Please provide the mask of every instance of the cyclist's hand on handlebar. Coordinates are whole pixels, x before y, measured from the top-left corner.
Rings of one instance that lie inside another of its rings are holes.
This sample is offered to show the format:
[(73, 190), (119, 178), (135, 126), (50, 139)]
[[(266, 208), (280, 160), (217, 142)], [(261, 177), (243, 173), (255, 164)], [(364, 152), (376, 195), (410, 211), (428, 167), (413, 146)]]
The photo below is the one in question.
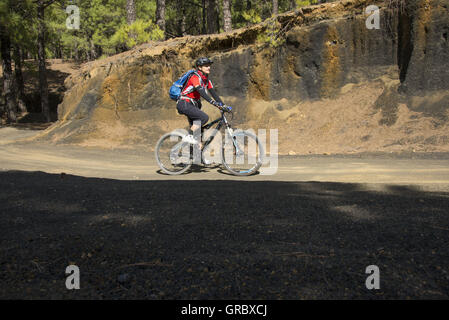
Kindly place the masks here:
[(233, 107), (224, 105), (222, 108), (223, 111), (226, 112), (232, 112), (232, 108)]
[(222, 102), (213, 101), (213, 103), (212, 104), (218, 108), (220, 110), (224, 112), (232, 112), (232, 107), (224, 105)]

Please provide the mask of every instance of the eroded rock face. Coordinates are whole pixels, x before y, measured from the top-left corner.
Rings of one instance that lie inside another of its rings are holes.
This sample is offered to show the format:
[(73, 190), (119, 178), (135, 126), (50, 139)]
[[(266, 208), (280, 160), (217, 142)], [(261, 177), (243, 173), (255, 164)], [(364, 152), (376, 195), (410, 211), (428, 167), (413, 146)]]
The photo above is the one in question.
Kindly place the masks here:
[(403, 84), (409, 94), (417, 91), (440, 90), (449, 90), (449, 0), (412, 0), (408, 2), (407, 10), (401, 15), (402, 29), (403, 33), (401, 37), (403, 43), (401, 53), (403, 57)]
[[(425, 128), (413, 124), (422, 117), (438, 119), (438, 130), (446, 126), (449, 83), (449, 23), (448, 0), (409, 0), (405, 11), (387, 10), (384, 2), (359, 0), (346, 0), (304, 8), (278, 17), (286, 33), (283, 45), (274, 47), (258, 40), (266, 27), (260, 25), (219, 35), (177, 38), (161, 43), (150, 43), (116, 56), (86, 64), (78, 74), (66, 80), (67, 93), (58, 109), (59, 121), (45, 132), (43, 138), (59, 142), (108, 147), (120, 147), (140, 144), (153, 146), (161, 134), (176, 128), (185, 128), (187, 123), (184, 117), (177, 114), (175, 104), (168, 96), (169, 87), (192, 63), (199, 56), (210, 56), (214, 61), (211, 78), (223, 99), (236, 108), (234, 124), (241, 127), (264, 128), (279, 128), (279, 153), (387, 151), (411, 148), (420, 151), (442, 151), (448, 144), (440, 136), (444, 134), (430, 125)], [(364, 9), (373, 2), (381, 7), (381, 26), (379, 30), (366, 28)], [(340, 106), (342, 114), (360, 113), (348, 122), (336, 115), (333, 106)], [(306, 137), (316, 130), (321, 133), (310, 136), (311, 146), (298, 145), (299, 136)], [(204, 103), (204, 109), (212, 119), (219, 113)], [(311, 106), (318, 106), (322, 115), (304, 113)], [(317, 117), (327, 121), (318, 128), (314, 127)], [(354, 96), (360, 96), (360, 106), (355, 105)], [(382, 129), (373, 134), (373, 125)], [(341, 140), (340, 147), (331, 141)], [(426, 143), (431, 136), (435, 144)]]

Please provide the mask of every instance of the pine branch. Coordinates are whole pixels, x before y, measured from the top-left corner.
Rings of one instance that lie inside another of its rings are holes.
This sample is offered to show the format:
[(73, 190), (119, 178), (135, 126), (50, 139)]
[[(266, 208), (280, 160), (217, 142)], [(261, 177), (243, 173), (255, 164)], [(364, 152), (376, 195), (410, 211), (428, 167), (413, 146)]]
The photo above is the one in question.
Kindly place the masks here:
[(35, 0), (32, 2), (38, 5), (42, 5), (43, 8), (46, 8), (52, 4), (56, 2), (59, 2), (62, 6), (62, 2), (65, 2), (65, 0), (49, 0), (41, 2), (43, 0)]

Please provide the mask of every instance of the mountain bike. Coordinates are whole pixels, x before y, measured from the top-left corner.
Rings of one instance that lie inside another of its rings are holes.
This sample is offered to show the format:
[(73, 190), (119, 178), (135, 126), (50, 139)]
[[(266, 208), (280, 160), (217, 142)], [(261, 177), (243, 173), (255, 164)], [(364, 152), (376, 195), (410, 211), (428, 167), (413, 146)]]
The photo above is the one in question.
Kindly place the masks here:
[(178, 175), (184, 173), (189, 170), (194, 163), (194, 159), (201, 158), (204, 165), (204, 152), (212, 142), (220, 130), (224, 128), (224, 140), (222, 134), (221, 149), (221, 163), (231, 174), (241, 176), (248, 176), (256, 173), (263, 163), (264, 153), (264, 149), (257, 136), (251, 132), (242, 130), (234, 130), (232, 127), (225, 114), (229, 113), (233, 119), (232, 108), (225, 106), (220, 110), (221, 116), (215, 120), (207, 124), (202, 127), (202, 133), (206, 130), (213, 128), (213, 132), (203, 144), (201, 149), (196, 145), (183, 141), (186, 132), (176, 130), (162, 136), (157, 143), (155, 150), (155, 154), (158, 165), (163, 172), (170, 175)]

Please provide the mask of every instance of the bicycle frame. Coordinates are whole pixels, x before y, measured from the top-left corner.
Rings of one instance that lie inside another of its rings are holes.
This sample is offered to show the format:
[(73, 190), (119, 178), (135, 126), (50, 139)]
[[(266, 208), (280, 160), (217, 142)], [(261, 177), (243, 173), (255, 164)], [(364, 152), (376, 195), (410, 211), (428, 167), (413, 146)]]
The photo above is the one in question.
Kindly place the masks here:
[[(223, 111), (221, 117), (207, 124), (201, 128), (201, 132), (202, 132), (211, 128), (216, 124), (215, 131), (204, 143), (202, 149), (200, 150), (201, 154), (207, 147), (207, 146), (211, 144), (215, 137), (217, 133), (224, 125), (232, 139), (233, 134), (233, 130), (231, 126), (227, 120)], [(171, 153), (176, 155), (181, 148), (187, 143), (185, 142), (181, 141), (172, 148)], [(232, 140), (237, 155), (240, 155), (242, 152), (238, 145), (238, 144), (234, 137)], [(192, 156), (194, 153), (194, 146), (190, 144), (190, 155)]]
[[(213, 121), (202, 127), (202, 131), (210, 129), (214, 124), (218, 123), (217, 127), (215, 128), (215, 132), (209, 137), (207, 141), (204, 142), (203, 147), (201, 151), (204, 151), (208, 145), (212, 142), (215, 137), (217, 132), (221, 129), (223, 125), (225, 126), (229, 133), (231, 138), (233, 134), (233, 130), (231, 126), (227, 120), (224, 114), (224, 112), (223, 111), (221, 117)], [(237, 154), (238, 154), (242, 153), (235, 139), (232, 139), (234, 145), (236, 149)]]

